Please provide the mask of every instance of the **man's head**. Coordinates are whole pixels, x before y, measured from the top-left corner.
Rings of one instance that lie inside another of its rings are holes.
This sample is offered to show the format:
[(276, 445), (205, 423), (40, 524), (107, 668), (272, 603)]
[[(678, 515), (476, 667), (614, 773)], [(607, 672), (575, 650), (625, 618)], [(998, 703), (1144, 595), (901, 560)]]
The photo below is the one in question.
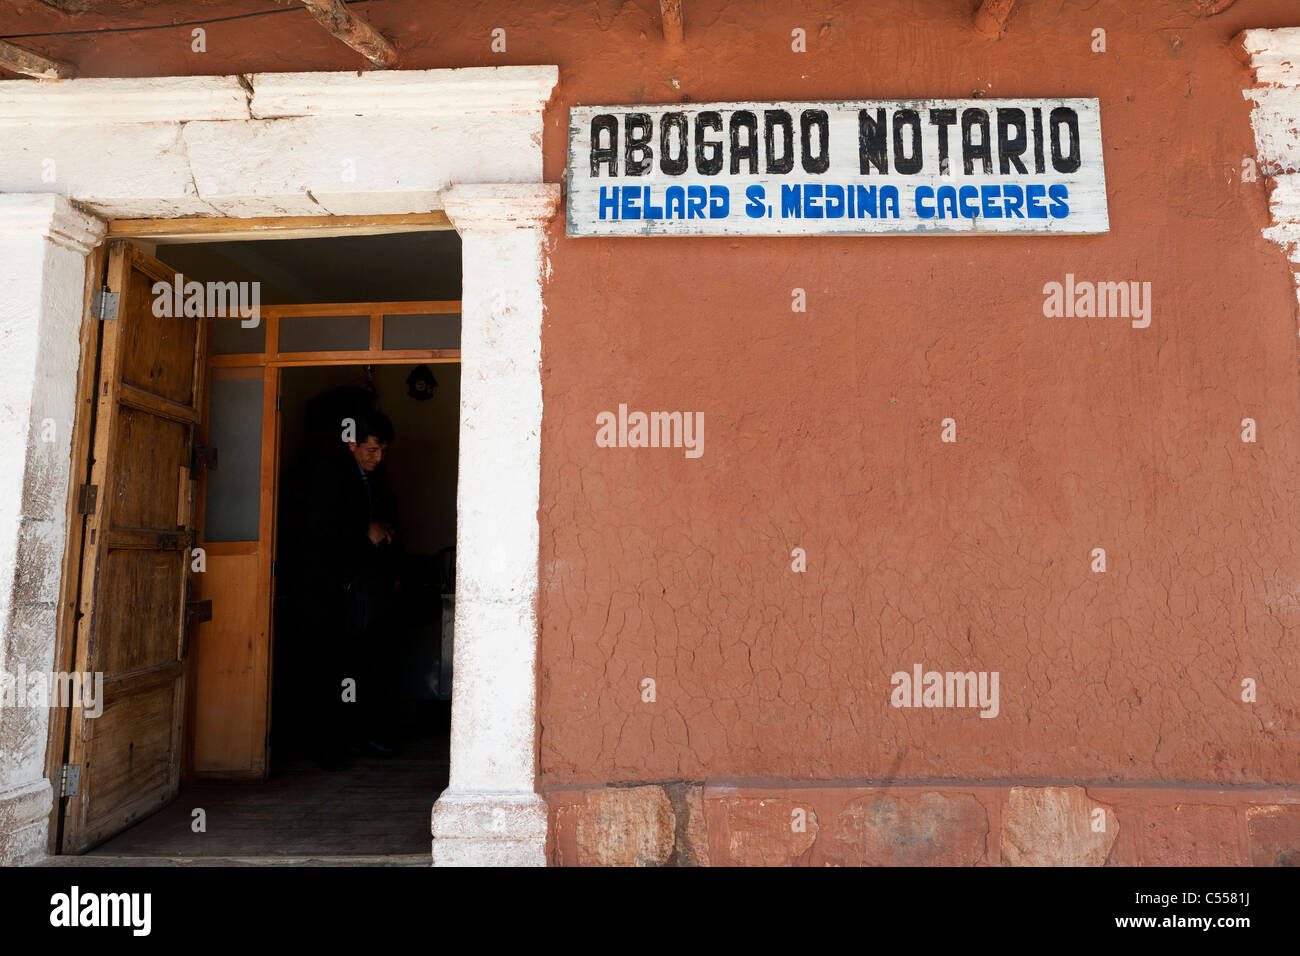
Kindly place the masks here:
[(391, 421), (381, 412), (370, 412), (356, 418), (355, 434), (360, 441), (348, 442), (347, 446), (357, 464), (367, 472), (374, 471), (382, 461), (389, 443), (394, 439), (395, 433)]

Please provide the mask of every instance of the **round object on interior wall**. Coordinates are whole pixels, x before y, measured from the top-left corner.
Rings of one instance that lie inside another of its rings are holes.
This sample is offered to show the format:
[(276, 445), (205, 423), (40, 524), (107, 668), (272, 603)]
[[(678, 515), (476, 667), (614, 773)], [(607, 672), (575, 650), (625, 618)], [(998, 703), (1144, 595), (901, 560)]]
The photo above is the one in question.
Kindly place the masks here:
[(438, 384), (429, 366), (421, 364), (414, 369), (405, 380), (408, 387), (408, 395), (417, 400), (426, 400), (431, 399)]

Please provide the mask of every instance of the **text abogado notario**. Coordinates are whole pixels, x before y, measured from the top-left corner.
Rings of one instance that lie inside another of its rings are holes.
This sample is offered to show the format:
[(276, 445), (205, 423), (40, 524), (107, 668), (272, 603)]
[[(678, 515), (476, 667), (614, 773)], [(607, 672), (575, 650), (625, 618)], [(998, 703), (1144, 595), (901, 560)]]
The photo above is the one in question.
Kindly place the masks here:
[(569, 202), (569, 232), (574, 235), (984, 231), (999, 232), (1095, 232), (1108, 230), (1098, 109), (1095, 100), (935, 100), (923, 101), (772, 104), (745, 103), (680, 106), (582, 107), (571, 110)]

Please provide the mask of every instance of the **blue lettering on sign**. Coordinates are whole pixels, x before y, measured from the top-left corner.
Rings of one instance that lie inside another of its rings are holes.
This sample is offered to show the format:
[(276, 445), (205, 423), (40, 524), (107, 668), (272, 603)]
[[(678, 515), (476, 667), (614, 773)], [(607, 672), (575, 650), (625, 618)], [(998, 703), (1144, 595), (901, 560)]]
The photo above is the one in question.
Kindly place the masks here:
[(808, 183), (804, 184), (781, 184), (781, 218), (829, 219), (854, 218), (900, 218), (898, 187), (886, 184), (879, 187), (873, 185)]
[(628, 187), (622, 187), (622, 196), (621, 213), (623, 219), (641, 219), (641, 211), (639, 207), (635, 205), (634, 198), (639, 198), (640, 188)]
[(803, 189), (803, 214), (805, 218), (823, 218), (823, 212), (820, 202), (822, 195), (822, 184), (806, 184)]
[(1003, 187), (1004, 212), (1007, 218), (1012, 218), (1013, 214), (1017, 218), (1026, 218), (1022, 209), (1024, 202), (1024, 192), (1021, 186), (1009, 184)]
[(918, 217), (924, 219), (929, 219), (934, 218), (936, 214), (936, 210), (933, 205), (927, 206), (922, 202), (934, 199), (934, 188), (927, 186), (920, 186), (916, 188), (914, 196), (914, 202)]
[(726, 186), (715, 185), (709, 187), (710, 200), (709, 209), (710, 218), (716, 219), (725, 218), (729, 215), (730, 191)]
[(652, 205), (651, 186), (642, 187), (644, 197), (643, 202), (646, 219), (664, 219), (664, 207)]
[(968, 207), (968, 200), (972, 200), (978, 197), (979, 191), (975, 186), (969, 185), (960, 187), (958, 193), (959, 205), (962, 216), (966, 218), (973, 218), (978, 215), (978, 207)]
[(1042, 202), (1046, 192), (1046, 187), (1041, 184), (1031, 184), (1026, 187), (1028, 218), (1043, 219), (1048, 218), (1048, 213)]
[(668, 218), (685, 218), (686, 212), (686, 195), (685, 188), (679, 185), (668, 186), (665, 195), (665, 202)]
[[(1070, 217), (1069, 186), (1063, 183), (1005, 184), (918, 186), (913, 190), (913, 206), (917, 219), (1064, 219)], [(668, 185), (659, 199), (658, 186), (600, 186), (598, 201), (599, 220), (653, 220), (726, 219), (730, 213), (730, 188), (724, 185)], [(898, 187), (889, 184), (866, 186), (860, 184), (782, 183), (779, 215), (788, 219), (900, 218)], [(752, 184), (745, 188), (745, 215), (753, 220), (772, 216), (764, 185)]]
[[(656, 204), (655, 186), (601, 186), (598, 202), (598, 217), (602, 220), (725, 219), (730, 213), (730, 187), (718, 185), (706, 187), (702, 185), (678, 186), (666, 187), (661, 204)], [(750, 201), (746, 211), (753, 218), (761, 218), (764, 208), (762, 203), (763, 193), (761, 186), (752, 186), (746, 191)]]
[(1000, 199), (1001, 188), (997, 186), (986, 186), (981, 187), (981, 213), (986, 218), (1002, 218), (1002, 211), (996, 204), (996, 200)]
[(845, 187), (837, 184), (828, 184), (825, 189), (825, 196), (826, 200), (825, 211), (826, 218), (841, 218), (845, 217), (846, 201)]
[(688, 218), (705, 218), (704, 210), (707, 199), (707, 193), (705, 187), (700, 185), (691, 185), (688, 187), (687, 198)]
[(1048, 188), (1048, 196), (1053, 200), (1049, 211), (1054, 218), (1066, 218), (1069, 214), (1069, 208), (1066, 202), (1068, 198), (1068, 187), (1063, 184), (1054, 184)]
[(618, 218), (617, 212), (618, 200), (618, 187), (607, 187), (603, 186), (600, 188), (599, 207), (599, 219), (604, 220), (611, 215), (614, 219)]
[[(936, 188), (929, 186), (917, 186), (914, 191), (914, 208), (919, 219), (991, 218), (1043, 219), (1050, 218), (1065, 219), (1070, 215), (1068, 202), (1069, 190), (1067, 185), (1058, 183), (1049, 185), (1031, 184), (1023, 187), (1016, 184), (986, 184), (979, 187), (968, 185), (958, 187), (946, 185)], [(1044, 198), (1051, 199), (1050, 206), (1044, 204)]]
[(800, 185), (782, 184), (781, 209), (782, 218), (798, 218), (800, 214)]

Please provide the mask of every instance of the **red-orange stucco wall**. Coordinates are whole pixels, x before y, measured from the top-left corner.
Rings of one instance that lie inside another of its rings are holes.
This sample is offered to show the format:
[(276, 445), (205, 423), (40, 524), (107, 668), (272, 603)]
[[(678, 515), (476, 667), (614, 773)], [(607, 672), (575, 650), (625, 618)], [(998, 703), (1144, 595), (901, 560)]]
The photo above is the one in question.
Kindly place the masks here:
[[(1108, 781), (1297, 782), (1298, 605), (1296, 289), (1284, 255), (1259, 234), (1268, 221), (1264, 184), (1241, 181), (1242, 159), (1256, 153), (1242, 88), (1251, 85), (1227, 43), (1239, 28), (1296, 15), (1286, 4), (1253, 3), (1206, 20), (1170, 3), (1020, 6), (1000, 42), (978, 38), (959, 4), (890, 2), (822, 18), (725, 4), (690, 4), (684, 52), (672, 55), (650, 37), (614, 52), (614, 27), (567, 61), (547, 129), (548, 180), (562, 174), (565, 105), (640, 101), (959, 96), (1086, 96), (1100, 99), (1111, 233), (1095, 237), (566, 240), (557, 221), (543, 343), (541, 766), (545, 783), (720, 778), (830, 779), (1051, 778)], [(703, 411), (706, 453), (694, 461), (673, 450), (596, 448), (595, 414), (623, 402), (630, 408)], [(1081, 279), (1152, 282), (1153, 324), (1141, 330), (1122, 319), (1045, 319), (1042, 286), (1069, 273)], [(890, 707), (891, 673), (928, 669), (1000, 672), (1001, 715)], [(791, 27), (809, 29), (809, 53), (790, 53)], [(957, 443), (940, 442), (941, 419), (957, 420)], [(791, 572), (792, 548), (807, 549), (807, 573)], [(1259, 423), (1258, 443), (1241, 442), (1244, 417)], [(807, 314), (792, 313), (792, 289), (807, 290)], [(1258, 681), (1258, 702), (1240, 700), (1244, 677)], [(1095, 27), (1107, 30), (1107, 53), (1090, 50)], [(1106, 549), (1107, 572), (1091, 571), (1092, 549)], [(656, 702), (642, 703), (639, 683), (656, 680)]]

